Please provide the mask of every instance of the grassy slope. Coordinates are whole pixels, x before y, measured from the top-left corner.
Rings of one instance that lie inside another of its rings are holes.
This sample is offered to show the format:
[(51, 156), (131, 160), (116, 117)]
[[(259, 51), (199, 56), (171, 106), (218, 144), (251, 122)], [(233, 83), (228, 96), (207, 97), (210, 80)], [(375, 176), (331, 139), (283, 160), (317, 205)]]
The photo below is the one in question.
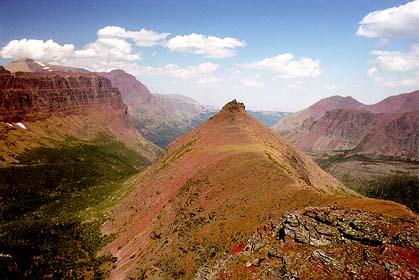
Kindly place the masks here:
[(103, 135), (92, 141), (82, 141), (70, 138), (57, 147), (51, 148), (36, 148), (19, 155), (19, 165), (10, 165), (0, 169), (0, 200), (2, 221), (0, 225), (0, 279), (36, 279), (45, 278), (64, 279), (103, 278), (113, 260), (110, 256), (95, 257), (97, 252), (112, 236), (102, 238), (99, 227), (102, 219), (102, 210), (110, 206), (129, 188), (129, 184), (122, 184), (126, 179), (144, 169), (150, 162), (127, 147), (123, 143)]
[(348, 157), (346, 152), (338, 152), (334, 154), (326, 154), (320, 155), (313, 153), (311, 157), (326, 171), (339, 179), (352, 189), (367, 197), (390, 200), (406, 205), (411, 209), (419, 213), (419, 163), (412, 161), (403, 161), (397, 158), (389, 158), (371, 159), (364, 156), (358, 155)]

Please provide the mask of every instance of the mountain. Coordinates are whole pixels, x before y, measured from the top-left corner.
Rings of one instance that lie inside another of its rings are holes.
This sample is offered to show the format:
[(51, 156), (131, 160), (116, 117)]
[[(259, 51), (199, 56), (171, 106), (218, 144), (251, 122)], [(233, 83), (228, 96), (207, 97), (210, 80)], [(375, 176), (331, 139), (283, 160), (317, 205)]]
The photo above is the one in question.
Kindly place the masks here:
[(390, 97), (376, 104), (365, 105), (348, 98), (332, 97), (332, 99), (340, 102), (330, 103), (330, 98), (322, 100), (312, 106), (281, 121), (273, 129), (306, 151), (324, 151), (343, 150), (350, 151), (351, 156), (357, 154), (372, 158), (389, 157), (399, 158), (405, 160), (419, 160), (419, 149), (418, 142), (419, 136), (417, 131), (419, 114), (419, 91)]
[(123, 100), (127, 104), (129, 115), (133, 118), (136, 128), (148, 139), (152, 142), (161, 147), (165, 147), (175, 139), (180, 136), (189, 131), (209, 118), (212, 113), (206, 109), (196, 101), (187, 97), (178, 95), (169, 95), (153, 94), (133, 76), (121, 70), (114, 70), (108, 73), (101, 73), (99, 74), (109, 79), (113, 85), (121, 91)]
[[(135, 128), (127, 113), (127, 107), (123, 102), (119, 91), (111, 85), (109, 80), (94, 73), (40, 63), (32, 60), (23, 60), (0, 68), (0, 250), (0, 279), (72, 279), (103, 278), (106, 273), (105, 266), (113, 260), (106, 257), (97, 257), (97, 251), (106, 238), (102, 238), (99, 227), (103, 209), (113, 204), (127, 191), (125, 181), (130, 177), (145, 169), (160, 154), (160, 149), (142, 136)], [(14, 69), (18, 72), (11, 72), (5, 69)]]
[(375, 104), (365, 106), (368, 110), (374, 113), (404, 113), (418, 111), (419, 109), (419, 90), (410, 93), (406, 93), (394, 96), (391, 96)]
[[(118, 89), (112, 87), (110, 81), (94, 73), (85, 71), (79, 72), (72, 71), (68, 72), (53, 71), (35, 72), (20, 72), (12, 73), (2, 68), (0, 79), (0, 122), (2, 138), (1, 155), (4, 159), (15, 161), (14, 154), (19, 154), (25, 150), (41, 146), (50, 145), (63, 140), (68, 137), (73, 137), (83, 140), (93, 140), (101, 134), (109, 135), (116, 140), (121, 141), (150, 160), (154, 160), (159, 149), (142, 137), (134, 127), (127, 113), (127, 106), (123, 103)], [(30, 60), (25, 60), (26, 65), (32, 69), (37, 62)], [(23, 65), (22, 61), (10, 64), (15, 67), (16, 64)], [(6, 68), (12, 69), (13, 67), (6, 66)]]
[[(131, 179), (133, 191), (107, 212), (109, 220), (102, 225), (102, 232), (108, 236), (116, 234), (116, 238), (102, 249), (102, 253), (111, 252), (117, 259), (110, 279), (277, 279), (282, 277), (306, 279), (334, 277), (337, 269), (341, 278), (350, 278), (354, 272), (359, 278), (372, 276), (373, 271), (364, 262), (371, 262), (379, 273), (409, 273), (418, 277), (417, 264), (419, 250), (417, 233), (419, 217), (403, 206), (396, 203), (360, 197), (318, 167), (309, 157), (266, 127), (245, 111), (244, 105), (234, 100), (224, 106), (220, 112), (204, 123), (171, 143), (161, 157), (144, 173)], [(402, 255), (403, 258), (391, 258), (392, 253)], [(384, 257), (379, 252), (386, 252)]]
[(320, 118), (328, 111), (334, 109), (361, 109), (364, 105), (351, 97), (333, 96), (321, 100), (304, 110), (297, 112), (286, 118), (280, 120), (273, 128), (274, 130), (287, 132), (288, 130), (292, 131), (296, 129), (308, 120), (314, 121)]
[[(129, 113), (133, 118), (136, 127), (150, 141), (161, 147), (165, 147), (174, 140), (202, 123), (218, 112), (219, 108), (204, 106), (192, 99), (181, 95), (152, 93), (139, 81), (133, 76), (122, 70), (113, 70), (108, 73), (98, 73), (110, 80), (113, 86), (117, 87), (121, 92), (123, 101), (127, 104)], [(250, 111), (251, 114), (268, 126), (272, 126), (289, 114), (285, 112), (267, 111)]]
[(18, 72), (29, 72), (46, 73), (56, 71), (56, 72), (79, 73), (89, 73), (89, 71), (81, 68), (70, 67), (66, 66), (51, 64), (44, 62), (36, 61), (32, 59), (26, 58), (14, 61), (4, 66), (5, 69), (13, 73)]
[(268, 111), (252, 110), (248, 110), (249, 113), (265, 125), (265, 126), (272, 127), (282, 119), (292, 114), (292, 113), (287, 112), (273, 111)]

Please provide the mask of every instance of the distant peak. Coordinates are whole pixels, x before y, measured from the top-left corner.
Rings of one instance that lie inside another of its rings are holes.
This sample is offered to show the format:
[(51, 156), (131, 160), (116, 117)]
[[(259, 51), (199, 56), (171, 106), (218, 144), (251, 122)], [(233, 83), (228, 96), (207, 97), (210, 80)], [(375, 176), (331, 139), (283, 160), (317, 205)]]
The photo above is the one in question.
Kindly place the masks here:
[(239, 102), (238, 103), (236, 99), (234, 99), (226, 104), (222, 109), (222, 111), (228, 111), (233, 112), (237, 111), (238, 112), (243, 111), (243, 112), (245, 111), (245, 107), (244, 103)]
[(128, 73), (121, 69), (114, 69), (109, 72), (110, 73), (124, 74), (128, 74)]
[(19, 58), (13, 61), (12, 60), (12, 64), (14, 62), (34, 62), (35, 60), (31, 58), (23, 57), (24, 58)]

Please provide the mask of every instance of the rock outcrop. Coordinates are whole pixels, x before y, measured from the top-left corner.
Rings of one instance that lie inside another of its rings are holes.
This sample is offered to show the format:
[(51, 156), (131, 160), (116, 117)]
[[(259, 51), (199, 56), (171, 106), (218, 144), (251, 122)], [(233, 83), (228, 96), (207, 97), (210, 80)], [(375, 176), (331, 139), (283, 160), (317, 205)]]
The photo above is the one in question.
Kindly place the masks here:
[(335, 207), (309, 207), (301, 211), (292, 211), (284, 213), (281, 220), (272, 220), (256, 230), (247, 243), (240, 243), (232, 247), (230, 253), (218, 260), (214, 266), (201, 268), (196, 275), (195, 279), (341, 279), (417, 279), (419, 275), (419, 228), (415, 221), (383, 216), (372, 212)]
[(229, 102), (223, 106), (222, 111), (226, 111), (233, 112), (237, 111), (238, 112), (243, 112), (245, 111), (245, 107), (244, 103), (238, 102), (237, 101), (235, 98), (233, 101)]
[(78, 74), (80, 73), (64, 73), (60, 72), (38, 73), (27, 73), (23, 72), (11, 73), (3, 70), (0, 74), (0, 121), (12, 122), (24, 119), (29, 121), (33, 118), (38, 118), (42, 115), (60, 112), (74, 112), (80, 109), (86, 109), (98, 106), (109, 106), (114, 109), (123, 111), (126, 115), (128, 109), (122, 100), (118, 89), (112, 87), (111, 82), (107, 79), (92, 73)]

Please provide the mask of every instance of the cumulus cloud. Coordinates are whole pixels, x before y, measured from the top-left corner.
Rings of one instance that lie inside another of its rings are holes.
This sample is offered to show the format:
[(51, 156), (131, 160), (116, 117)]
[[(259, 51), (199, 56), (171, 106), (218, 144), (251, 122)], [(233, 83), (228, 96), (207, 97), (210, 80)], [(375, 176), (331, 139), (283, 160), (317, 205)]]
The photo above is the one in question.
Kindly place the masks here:
[(128, 31), (124, 28), (117, 26), (107, 26), (97, 31), (98, 37), (103, 38), (115, 38), (132, 39), (138, 47), (151, 47), (164, 44), (165, 40), (171, 33), (161, 33), (149, 30), (143, 28), (138, 31)]
[(401, 38), (417, 38), (419, 35), (419, 0), (416, 0), (400, 6), (372, 12), (367, 15), (360, 21), (358, 30), (357, 31), (357, 35), (372, 38), (386, 37)]
[(382, 85), (386, 87), (402, 87), (415, 88), (419, 87), (419, 72), (413, 73), (400, 77), (392, 77), (384, 76), (382, 72), (377, 69), (376, 67), (373, 67), (369, 69), (368, 68), (367, 75), (375, 81)]
[(175, 64), (168, 64), (162, 67), (162, 72), (163, 72), (173, 77), (188, 80), (196, 78), (203, 78), (208, 75), (211, 75), (214, 71), (218, 69), (219, 65), (209, 62), (205, 63), (203, 63), (196, 66), (191, 66), (181, 67)]
[(287, 79), (309, 77), (315, 77), (321, 74), (320, 64), (319, 60), (315, 60), (310, 58), (303, 57), (296, 59), (293, 54), (289, 53), (285, 53), (258, 61), (242, 65), (243, 68), (261, 70), (267, 70), (272, 72), (272, 73), (280, 78)]
[(72, 55), (75, 48), (73, 44), (67, 44), (61, 45), (51, 40), (46, 41), (33, 39), (23, 39), (21, 40), (12, 40), (1, 49), (0, 54), (1, 58), (19, 58), (28, 57), (36, 59), (58, 60)]
[(392, 79), (385, 82), (384, 85), (388, 87), (404, 87), (415, 88), (419, 87), (419, 72), (417, 72), (412, 75), (408, 77), (396, 79)]
[(386, 87), (405, 87), (414, 88), (419, 86), (419, 72), (413, 73), (419, 69), (419, 44), (414, 44), (408, 52), (375, 50), (371, 52), (371, 55), (375, 56), (372, 61), (373, 65), (367, 72), (367, 75), (375, 81)]
[(122, 39), (116, 38), (99, 38), (94, 42), (86, 45), (84, 49), (74, 53), (75, 57), (110, 57), (116, 60), (121, 60), (132, 61), (140, 59), (140, 54), (132, 54), (132, 45), (126, 41)]
[(375, 50), (370, 53), (375, 56), (373, 62), (375, 66), (378, 70), (389, 71), (408, 71), (419, 67), (419, 44), (412, 46), (410, 51), (405, 53), (397, 51), (387, 51)]
[[(83, 68), (93, 71), (103, 72), (118, 68), (123, 69), (138, 76), (149, 75), (170, 77), (191, 82), (203, 86), (212, 86), (217, 85), (222, 81), (215, 73), (220, 65), (210, 62), (203, 63), (196, 65), (192, 65), (180, 66), (176, 64), (168, 64), (157, 67), (146, 66), (138, 63), (142, 59), (137, 47), (151, 47), (159, 45), (166, 47), (166, 41), (170, 33), (161, 33), (144, 29), (137, 31), (130, 31), (118, 26), (107, 26), (98, 30), (96, 40), (78, 49), (72, 44), (60, 44), (52, 40), (42, 41), (44, 40), (29, 39), (13, 40), (0, 49), (0, 57), (15, 59), (26, 57), (43, 61), (50, 63)], [(232, 48), (245, 43), (238, 43), (232, 38), (219, 38), (210, 36), (208, 37), (201, 35), (209, 45), (206, 51), (197, 49), (201, 48), (197, 46), (194, 52), (218, 57), (227, 56), (233, 53)], [(170, 46), (175, 50), (179, 50), (176, 46), (176, 39)]]
[(204, 55), (208, 57), (215, 58), (221, 58), (230, 57), (236, 55), (235, 48), (244, 47), (246, 43), (238, 39), (230, 37), (221, 38), (214, 36), (208, 36), (200, 34), (193, 33), (188, 35), (179, 35), (172, 38), (166, 43), (166, 47), (172, 51)]

